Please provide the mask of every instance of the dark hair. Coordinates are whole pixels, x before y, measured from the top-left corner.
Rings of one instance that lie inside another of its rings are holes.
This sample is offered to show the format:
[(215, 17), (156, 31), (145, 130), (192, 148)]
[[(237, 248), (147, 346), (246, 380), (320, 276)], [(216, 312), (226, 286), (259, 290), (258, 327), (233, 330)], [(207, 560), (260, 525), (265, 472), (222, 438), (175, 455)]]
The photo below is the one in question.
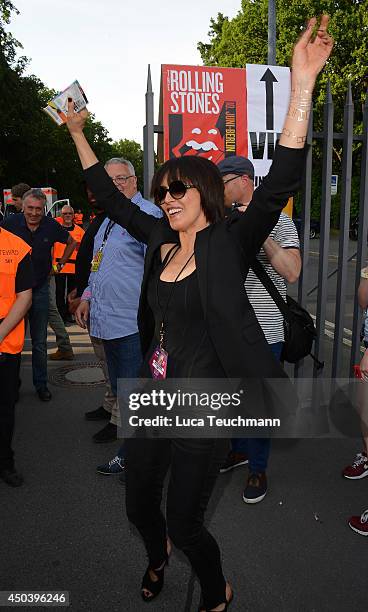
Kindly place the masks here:
[(225, 217), (224, 194), (224, 187), (221, 175), (216, 165), (211, 161), (203, 157), (183, 156), (184, 157), (173, 158), (167, 161), (158, 169), (153, 178), (151, 188), (151, 197), (154, 198), (155, 194), (166, 176), (168, 184), (177, 179), (189, 182), (197, 188), (200, 194), (201, 207), (205, 215), (206, 219), (209, 223), (214, 223), (221, 220)]
[(11, 189), (11, 193), (13, 197), (18, 197), (22, 198), (24, 194), (25, 193), (31, 189), (31, 188), (28, 184), (22, 183), (21, 183), (14, 185)]

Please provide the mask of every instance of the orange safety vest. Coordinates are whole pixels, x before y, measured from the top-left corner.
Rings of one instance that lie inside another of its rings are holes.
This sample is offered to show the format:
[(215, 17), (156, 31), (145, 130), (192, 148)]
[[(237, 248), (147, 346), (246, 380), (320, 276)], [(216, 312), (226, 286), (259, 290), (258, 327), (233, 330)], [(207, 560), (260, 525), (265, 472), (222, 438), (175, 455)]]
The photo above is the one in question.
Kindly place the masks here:
[(75, 213), (74, 216), (74, 222), (79, 225), (82, 225), (83, 223), (83, 213)]
[[(75, 263), (80, 244), (85, 232), (82, 228), (77, 225), (74, 225), (74, 229), (69, 232), (70, 236), (77, 242), (77, 246), (64, 266), (61, 271), (62, 273), (71, 274), (75, 274)], [(53, 259), (52, 264), (55, 265), (60, 262), (61, 257), (62, 258), (66, 245), (62, 243), (56, 242), (53, 249)]]
[[(0, 319), (4, 319), (8, 314), (16, 300), (15, 283), (18, 265), (27, 254), (31, 252), (31, 247), (19, 237), (2, 228), (0, 230)], [(0, 344), (0, 352), (16, 354), (21, 352), (24, 344), (25, 330), (24, 319), (22, 319), (11, 331)]]

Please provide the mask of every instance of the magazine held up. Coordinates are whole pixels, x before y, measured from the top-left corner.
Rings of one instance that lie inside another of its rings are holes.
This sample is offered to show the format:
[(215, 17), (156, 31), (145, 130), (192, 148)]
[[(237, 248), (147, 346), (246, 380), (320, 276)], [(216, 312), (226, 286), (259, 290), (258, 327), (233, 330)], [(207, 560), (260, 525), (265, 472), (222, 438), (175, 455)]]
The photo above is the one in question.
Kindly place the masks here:
[(82, 88), (76, 79), (73, 83), (64, 90), (56, 95), (52, 100), (48, 102), (47, 106), (43, 108), (44, 112), (50, 116), (59, 126), (64, 124), (66, 122), (68, 98), (72, 98), (73, 99), (75, 111), (78, 112), (85, 108), (88, 103), (87, 98)]

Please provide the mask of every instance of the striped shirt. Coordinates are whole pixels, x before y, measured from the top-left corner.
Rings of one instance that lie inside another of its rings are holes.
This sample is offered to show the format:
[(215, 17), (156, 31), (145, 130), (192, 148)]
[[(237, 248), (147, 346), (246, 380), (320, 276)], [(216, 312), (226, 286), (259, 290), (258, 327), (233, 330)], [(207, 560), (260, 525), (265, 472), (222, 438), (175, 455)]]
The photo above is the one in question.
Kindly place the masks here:
[[(268, 343), (271, 344), (284, 341), (284, 335), (283, 316), (265, 288), (251, 268), (245, 282), (245, 287), (247, 295)], [(269, 236), (272, 239), (283, 248), (299, 248), (299, 238), (294, 224), (288, 215), (281, 213), (279, 220)], [(257, 257), (260, 262), (280, 293), (284, 300), (286, 300), (287, 289), (285, 280), (274, 269), (270, 263), (265, 252), (262, 247)]]

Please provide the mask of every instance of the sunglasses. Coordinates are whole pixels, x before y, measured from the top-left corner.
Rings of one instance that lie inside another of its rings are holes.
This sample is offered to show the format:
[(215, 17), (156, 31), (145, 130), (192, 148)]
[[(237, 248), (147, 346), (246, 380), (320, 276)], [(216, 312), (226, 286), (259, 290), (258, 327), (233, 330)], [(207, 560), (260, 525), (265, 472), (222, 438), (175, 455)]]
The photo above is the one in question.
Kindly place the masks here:
[(187, 190), (195, 187), (196, 186), (187, 184), (180, 180), (176, 180), (170, 183), (169, 187), (165, 187), (161, 186), (156, 189), (154, 195), (154, 199), (156, 204), (161, 206), (164, 202), (167, 194), (169, 192), (172, 198), (176, 200), (182, 199), (185, 195)]

